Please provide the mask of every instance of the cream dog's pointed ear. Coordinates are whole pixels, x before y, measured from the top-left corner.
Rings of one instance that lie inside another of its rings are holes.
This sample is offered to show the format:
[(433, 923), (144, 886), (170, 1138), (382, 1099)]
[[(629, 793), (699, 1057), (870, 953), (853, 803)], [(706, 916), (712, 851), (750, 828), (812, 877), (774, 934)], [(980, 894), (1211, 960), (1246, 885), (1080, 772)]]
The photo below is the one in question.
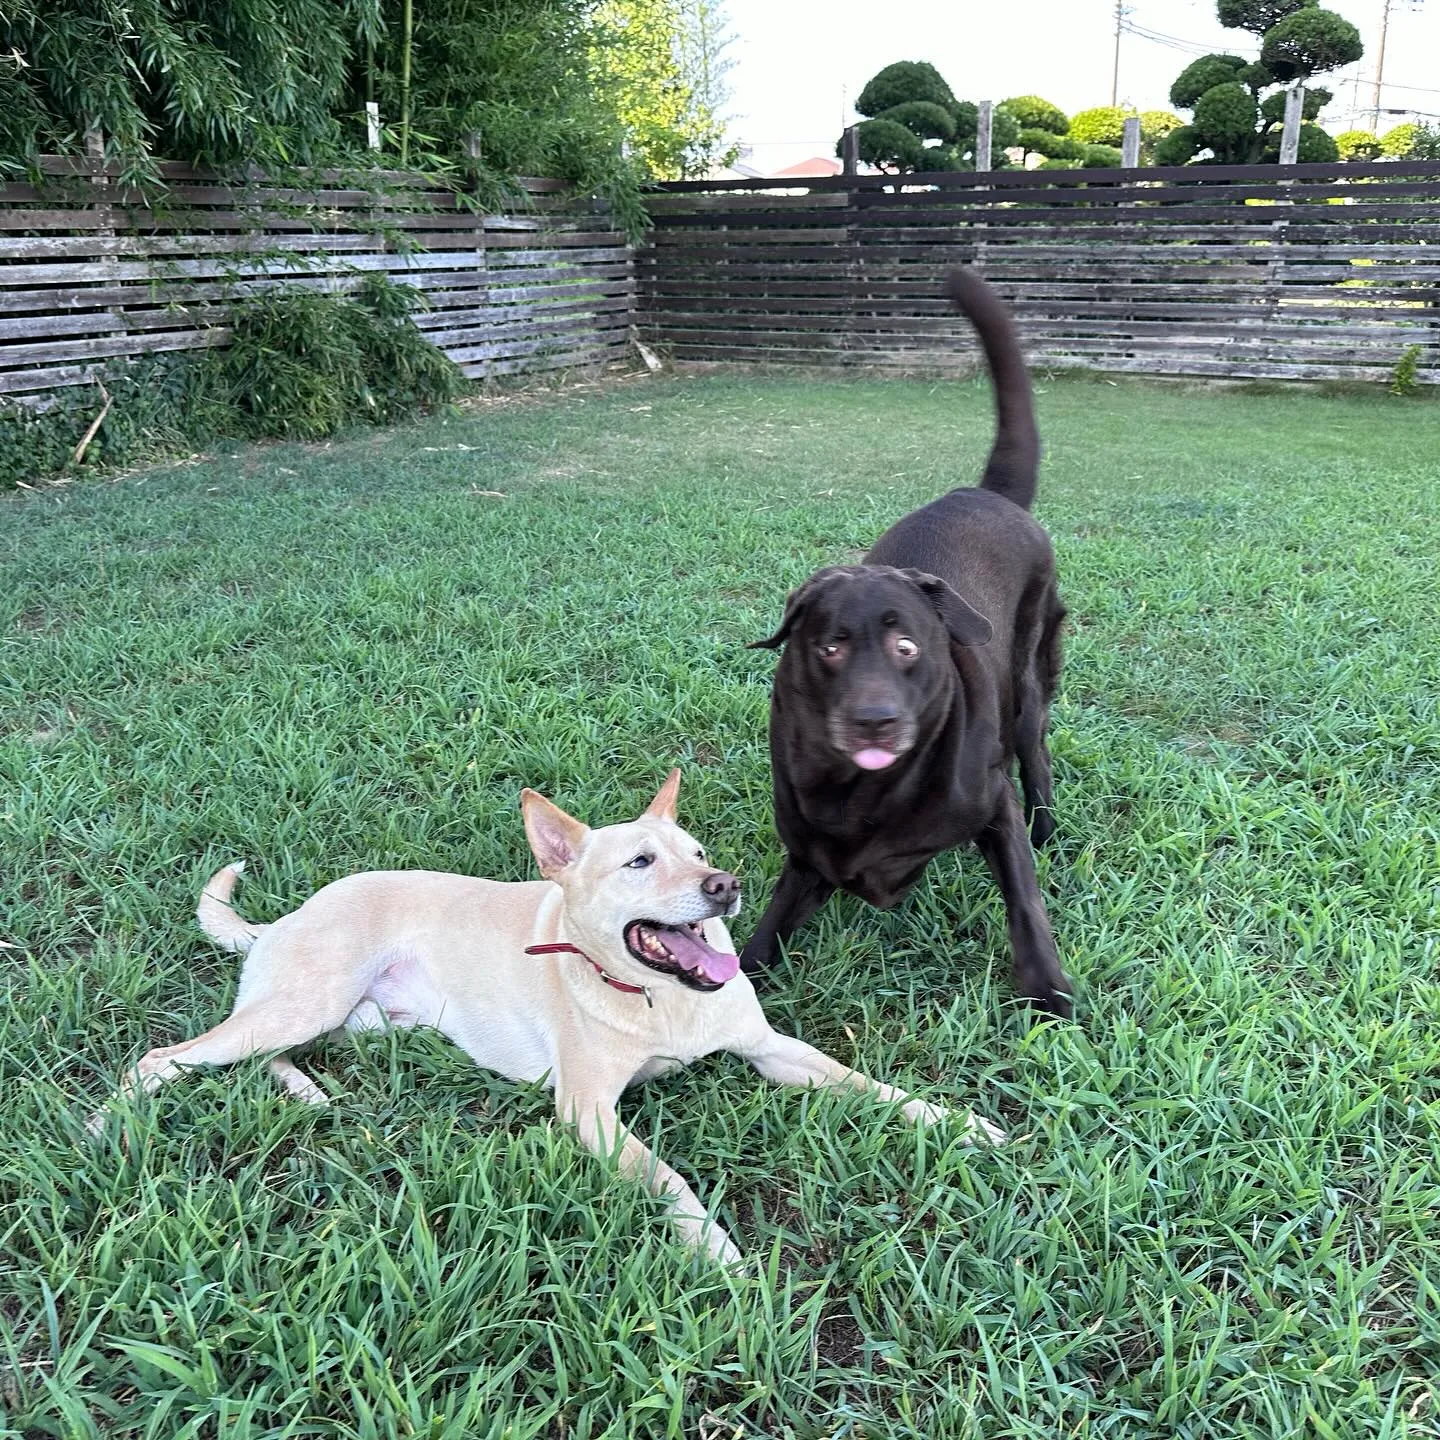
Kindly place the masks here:
[(677, 767), (671, 771), (644, 813), (644, 817), (674, 822), (677, 815), (677, 803), (681, 777), (681, 770)]
[(521, 793), (522, 812), (528, 841), (542, 874), (547, 879), (555, 879), (575, 861), (590, 834), (590, 829), (534, 790), (524, 789)]

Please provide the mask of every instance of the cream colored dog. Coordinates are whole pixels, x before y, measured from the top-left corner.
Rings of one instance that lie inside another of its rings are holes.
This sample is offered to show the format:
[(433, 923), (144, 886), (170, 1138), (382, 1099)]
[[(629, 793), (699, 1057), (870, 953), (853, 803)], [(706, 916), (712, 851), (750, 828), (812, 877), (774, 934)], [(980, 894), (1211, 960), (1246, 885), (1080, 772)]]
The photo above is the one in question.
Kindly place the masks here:
[[(477, 1062), (521, 1082), (549, 1078), (560, 1118), (574, 1123), (589, 1150), (617, 1155), (622, 1170), (673, 1200), (672, 1217), (685, 1239), (725, 1263), (740, 1255), (682, 1178), (622, 1128), (615, 1107), (624, 1088), (719, 1050), (737, 1051), (769, 1080), (792, 1085), (850, 1086), (902, 1104), (907, 1118), (930, 1125), (946, 1112), (869, 1078), (768, 1025), (721, 917), (739, 912), (740, 881), (708, 864), (701, 846), (675, 823), (680, 771), (675, 770), (638, 821), (591, 830), (533, 791), (522, 791), (523, 823), (544, 880), (511, 884), (435, 872), (366, 872), (333, 882), (273, 925), (251, 926), (229, 904), (242, 863), (218, 871), (202, 894), (197, 920), (216, 943), (247, 955), (230, 1018), (195, 1039), (149, 1051), (125, 1079), (119, 1093), (152, 1092), (191, 1066), (231, 1064), (255, 1053), (272, 1052), (271, 1071), (291, 1094), (314, 1105), (329, 1103), (324, 1092), (286, 1053), (331, 1030), (426, 1025), (442, 1031)], [(965, 1117), (966, 1134), (998, 1143), (1004, 1136), (986, 1121)], [(107, 1106), (89, 1121), (94, 1135), (103, 1129)]]

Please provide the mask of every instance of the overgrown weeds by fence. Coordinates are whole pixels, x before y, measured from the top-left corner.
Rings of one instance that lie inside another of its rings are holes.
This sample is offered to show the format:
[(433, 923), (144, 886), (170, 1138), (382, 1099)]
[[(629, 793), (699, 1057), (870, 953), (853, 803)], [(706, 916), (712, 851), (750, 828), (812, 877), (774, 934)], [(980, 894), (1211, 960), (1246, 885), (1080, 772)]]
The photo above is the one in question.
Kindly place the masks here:
[(279, 290), (259, 296), (236, 317), (230, 346), (176, 355), (143, 357), (138, 363), (112, 362), (90, 387), (67, 391), (46, 409), (11, 403), (0, 408), (0, 488), (29, 483), (79, 466), (125, 466), (223, 437), (318, 439), (356, 423), (390, 423), (445, 404), (458, 396), (466, 384), (457, 366), (425, 338), (412, 318), (421, 298), (412, 290), (371, 274), (353, 296)]

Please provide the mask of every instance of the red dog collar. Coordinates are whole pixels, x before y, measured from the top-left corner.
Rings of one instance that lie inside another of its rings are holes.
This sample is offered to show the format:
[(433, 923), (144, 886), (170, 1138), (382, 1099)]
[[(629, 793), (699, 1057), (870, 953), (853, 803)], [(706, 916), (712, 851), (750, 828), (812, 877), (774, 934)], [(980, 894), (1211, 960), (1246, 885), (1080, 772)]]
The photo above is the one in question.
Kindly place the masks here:
[(633, 985), (617, 979), (604, 970), (600, 965), (576, 946), (563, 942), (527, 946), (524, 952), (528, 955), (537, 955), (555, 953), (572, 953), (580, 956), (586, 960), (605, 983), (618, 990), (627, 993), (644, 995), (649, 1007), (653, 1009), (653, 999), (648, 987)]

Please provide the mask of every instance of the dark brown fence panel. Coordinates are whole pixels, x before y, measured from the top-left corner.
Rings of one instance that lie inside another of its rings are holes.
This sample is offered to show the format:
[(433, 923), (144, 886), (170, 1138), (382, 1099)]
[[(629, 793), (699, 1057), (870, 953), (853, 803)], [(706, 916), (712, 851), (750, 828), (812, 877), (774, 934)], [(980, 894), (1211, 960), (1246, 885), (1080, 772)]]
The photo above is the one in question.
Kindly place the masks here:
[(1421, 346), (1421, 382), (1440, 383), (1440, 163), (1177, 168), (1130, 171), (1007, 172), (662, 185), (651, 200), (656, 229), (637, 259), (638, 309), (647, 338), (685, 359), (886, 367), (940, 373), (973, 367), (974, 339), (941, 298), (942, 271), (956, 261), (975, 265), (1014, 307), (1031, 360), (1054, 367), (1083, 366), (1107, 371), (1244, 378), (1385, 379), (1409, 346)]
[(476, 214), (457, 195), (412, 175), (376, 175), (358, 189), (353, 181), (316, 175), (308, 189), (256, 181), (240, 185), (171, 165), (163, 194), (122, 190), (115, 176), (77, 161), (54, 161), (45, 184), (0, 184), (0, 396), (31, 397), (87, 381), (110, 359), (225, 344), (231, 307), (275, 287), (345, 291), (375, 272), (424, 291), (427, 306), (417, 323), (472, 377), (593, 365), (622, 356), (632, 313), (634, 281), (630, 249), (598, 209), (546, 181), (526, 182), (530, 203), (520, 214)]

